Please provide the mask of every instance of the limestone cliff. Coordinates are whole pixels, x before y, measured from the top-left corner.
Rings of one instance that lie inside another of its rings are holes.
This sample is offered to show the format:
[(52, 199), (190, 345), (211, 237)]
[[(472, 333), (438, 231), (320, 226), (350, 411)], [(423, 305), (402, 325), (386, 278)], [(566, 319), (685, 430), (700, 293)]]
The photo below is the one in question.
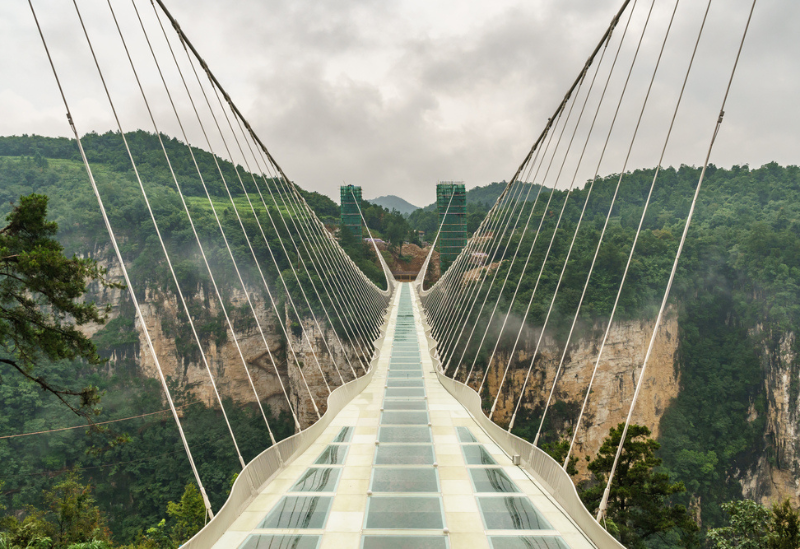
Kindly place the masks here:
[[(616, 321), (611, 329), (595, 378), (583, 422), (576, 440), (575, 454), (578, 458), (579, 475), (576, 480), (587, 479), (585, 455), (594, 456), (611, 427), (625, 420), (643, 359), (653, 330), (654, 320)], [(646, 373), (646, 377), (633, 417), (634, 422), (649, 426), (657, 437), (659, 421), (670, 401), (678, 394), (679, 382), (675, 361), (678, 344), (676, 315), (670, 313), (662, 323)], [(551, 409), (552, 418), (560, 423), (560, 427), (563, 433), (572, 427), (587, 389), (605, 328), (603, 322), (583, 331), (582, 337), (574, 338), (566, 356), (563, 370), (552, 401), (565, 404), (569, 411), (561, 417)], [(563, 348), (546, 333), (523, 398), (522, 407), (530, 411), (541, 411), (548, 396)], [(522, 349), (516, 352), (493, 419), (503, 425), (507, 425), (517, 401), (540, 332), (534, 329), (525, 329)], [(486, 380), (491, 395), (495, 395), (502, 376), (502, 370), (508, 362), (508, 354), (500, 353), (493, 363)]]
[[(763, 337), (761, 360), (764, 375), (764, 390), (766, 398), (766, 428), (764, 434), (764, 446), (766, 450), (759, 456), (754, 468), (739, 473), (745, 497), (767, 504), (789, 497), (796, 508), (800, 503), (800, 441), (798, 437), (798, 420), (800, 416), (800, 398), (798, 394), (800, 386), (800, 373), (794, 333), (764, 334), (760, 328), (754, 331)], [(756, 411), (751, 408), (751, 419), (756, 419)]]
[[(321, 332), (311, 318), (304, 319), (301, 329), (290, 321), (290, 308), (280, 305), (283, 318), (279, 319), (263, 292), (253, 291), (249, 293), (261, 330), (255, 321), (243, 292), (234, 290), (225, 295), (227, 311), (235, 330), (235, 340), (231, 335), (215, 293), (199, 284), (187, 298), (191, 310), (202, 311), (203, 320), (195, 320), (209, 366), (221, 396), (239, 403), (256, 403), (256, 395), (274, 411), (287, 410), (286, 392), (303, 428), (317, 420), (309, 394), (309, 390), (322, 414), (325, 410), (328, 391), (353, 378), (349, 364), (363, 372), (359, 357), (346, 340), (340, 343), (334, 331), (320, 322)], [(177, 295), (173, 292), (150, 286), (139, 299), (144, 320), (162, 371), (169, 381), (209, 406), (217, 406), (212, 384)], [(100, 352), (109, 358), (109, 369), (124, 359), (132, 360), (144, 376), (158, 378), (158, 372), (154, 358), (148, 349), (144, 327), (137, 319), (127, 291), (94, 287), (91, 293), (92, 300), (112, 305), (108, 323), (105, 327), (94, 325), (85, 326), (83, 332), (91, 336), (101, 336), (116, 323), (134, 333), (116, 334), (116, 339), (124, 342), (100, 346)], [(112, 280), (122, 280), (122, 273), (115, 261), (101, 260)], [(284, 323), (291, 347), (279, 326)], [(95, 253), (101, 258), (106, 253)]]

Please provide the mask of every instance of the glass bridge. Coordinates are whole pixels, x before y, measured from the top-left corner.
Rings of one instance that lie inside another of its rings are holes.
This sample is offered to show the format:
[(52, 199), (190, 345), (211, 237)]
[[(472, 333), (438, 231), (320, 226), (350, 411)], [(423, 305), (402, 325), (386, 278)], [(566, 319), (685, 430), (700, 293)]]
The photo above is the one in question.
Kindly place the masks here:
[(410, 284), (402, 284), (395, 295), (386, 333), (372, 379), (366, 387), (335, 416), (311, 445), (273, 475), (214, 544), (214, 548), (262, 549), (273, 548), (313, 549), (342, 548), (365, 549), (475, 549), (581, 549), (595, 546), (553, 498), (523, 468), (513, 465), (510, 458), (484, 431), (463, 406), (440, 383), (434, 369), (420, 316), (420, 305)]

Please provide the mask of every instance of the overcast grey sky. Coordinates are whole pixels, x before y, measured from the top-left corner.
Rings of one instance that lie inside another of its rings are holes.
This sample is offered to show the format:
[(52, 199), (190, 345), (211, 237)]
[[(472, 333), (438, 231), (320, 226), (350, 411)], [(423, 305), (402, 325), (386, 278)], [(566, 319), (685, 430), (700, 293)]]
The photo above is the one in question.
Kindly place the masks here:
[[(622, 0), (352, 0), (322, 1), (294, 0), (168, 0), (168, 6), (289, 177), (305, 188), (337, 197), (341, 181), (362, 186), (365, 198), (394, 193), (419, 206), (433, 202), (436, 180), (462, 180), (470, 187), (510, 178), (618, 8)], [(800, 33), (796, 32), (800, 3), (796, 0), (759, 0), (712, 163), (717, 165), (779, 163), (797, 165), (800, 147)], [(0, 135), (23, 134), (68, 135), (63, 109), (26, 1), (0, 1)], [(665, 163), (701, 165), (751, 0), (714, 0)], [(115, 128), (70, 1), (35, 0), (81, 133)], [(655, 165), (707, 1), (680, 0), (675, 21), (629, 168)], [(78, 0), (123, 115), (124, 129), (151, 128), (124, 58), (105, 0)], [(599, 171), (603, 174), (619, 172), (675, 0), (655, 0), (655, 7), (609, 149)], [(616, 102), (651, 0), (639, 0), (608, 94)], [(577, 178), (578, 184), (596, 171), (600, 145), (613, 114), (613, 103), (598, 115), (598, 129)], [(129, 0), (113, 0), (139, 63), (149, 62)], [(154, 76), (144, 78), (164, 132), (179, 135)], [(151, 25), (154, 20), (149, 2), (136, 0)], [(569, 162), (557, 185), (566, 186), (572, 177)], [(596, 93), (606, 74), (601, 66)], [(189, 138), (201, 146), (196, 131)]]

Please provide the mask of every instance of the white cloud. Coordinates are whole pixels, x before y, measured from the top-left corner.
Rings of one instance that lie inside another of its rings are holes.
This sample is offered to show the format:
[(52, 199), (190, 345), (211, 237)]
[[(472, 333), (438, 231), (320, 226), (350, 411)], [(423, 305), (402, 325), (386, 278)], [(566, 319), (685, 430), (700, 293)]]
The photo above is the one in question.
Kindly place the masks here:
[[(436, 179), (462, 179), (470, 186), (510, 178), (617, 9), (618, 1), (539, 0), (533, 3), (516, 0), (375, 1), (241, 0), (234, 3), (205, 0), (173, 0), (168, 5), (175, 16), (289, 176), (305, 187), (336, 197), (340, 181), (363, 185), (365, 197), (396, 194), (418, 205), (432, 202)], [(720, 165), (768, 162), (797, 163), (799, 117), (797, 106), (800, 40), (790, 24), (800, 16), (800, 5), (790, 0), (758, 4), (713, 161)], [(6, 54), (0, 62), (0, 134), (38, 133), (65, 136), (69, 130), (27, 6), (8, 2), (0, 6), (0, 45)], [(672, 164), (701, 162), (750, 0), (715, 1), (667, 159)], [(113, 122), (74, 13), (58, 0), (37, 0), (36, 4), (82, 131), (112, 129)], [(682, 1), (630, 167), (654, 165), (705, 3)], [(127, 129), (150, 128), (104, 2), (82, 1), (81, 5)], [(630, 136), (673, 4), (671, 0), (657, 0), (654, 14), (601, 174), (620, 170)], [(137, 27), (129, 0), (113, 1), (140, 67), (163, 129), (177, 136), (178, 131)], [(618, 94), (631, 52), (625, 48), (608, 95)], [(627, 42), (634, 44), (649, 0), (640, 0)], [(577, 181), (596, 166), (599, 144), (593, 141)], [(604, 136), (611, 111), (601, 112), (595, 138)], [(138, 1), (153, 32), (150, 2)], [(186, 118), (192, 113), (184, 100), (180, 110)], [(201, 145), (196, 127), (189, 137)], [(578, 151), (582, 143), (580, 131), (574, 146)], [(572, 177), (566, 167), (562, 185)], [(172, 71), (171, 84), (179, 85)]]

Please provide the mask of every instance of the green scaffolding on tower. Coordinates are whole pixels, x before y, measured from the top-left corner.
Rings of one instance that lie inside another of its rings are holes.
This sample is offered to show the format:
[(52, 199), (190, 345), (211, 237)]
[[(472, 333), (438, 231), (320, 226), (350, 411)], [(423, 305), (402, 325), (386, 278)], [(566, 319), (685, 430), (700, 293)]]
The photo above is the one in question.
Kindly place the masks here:
[(449, 266), (458, 256), (467, 243), (466, 206), (466, 196), (465, 185), (460, 182), (439, 182), (437, 186), (437, 208), (441, 230), (438, 240), (438, 244), (440, 255), (441, 272), (444, 273)]
[(353, 235), (360, 239), (362, 238), (362, 221), (359, 208), (362, 198), (362, 191), (360, 186), (348, 185), (342, 185), (340, 188), (341, 219), (340, 224), (340, 230), (350, 230)]

